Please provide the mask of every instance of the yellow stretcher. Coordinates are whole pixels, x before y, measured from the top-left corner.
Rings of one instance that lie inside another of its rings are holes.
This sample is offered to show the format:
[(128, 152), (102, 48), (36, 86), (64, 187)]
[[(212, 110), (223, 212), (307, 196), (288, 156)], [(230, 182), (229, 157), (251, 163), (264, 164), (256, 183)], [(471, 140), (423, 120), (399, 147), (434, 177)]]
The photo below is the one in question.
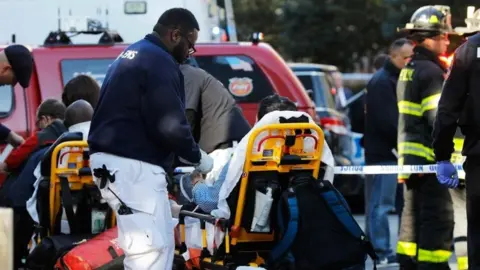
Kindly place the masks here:
[[(296, 174), (308, 172), (318, 179), (324, 143), (324, 133), (318, 125), (307, 123), (285, 123), (269, 125), (255, 129), (250, 136), (248, 143), (242, 178), (229, 196), (228, 203), (231, 213), (231, 219), (214, 218), (214, 216), (187, 211), (181, 211), (179, 221), (181, 244), (176, 248), (175, 263), (176, 269), (190, 268), (195, 269), (234, 269), (239, 266), (264, 266), (270, 252), (275, 245), (277, 241), (274, 231), (275, 222), (270, 222), (272, 231), (265, 233), (252, 232), (250, 226), (253, 215), (253, 211), (251, 205), (255, 203), (255, 182), (260, 181), (277, 181), (284, 190), (287, 186), (289, 179)], [(202, 247), (199, 257), (186, 261), (182, 255), (190, 251), (185, 243), (186, 238), (185, 231), (185, 217), (199, 218), (202, 232)], [(225, 233), (223, 243), (211, 254), (207, 247), (207, 238), (206, 223), (212, 224)], [(307, 140), (313, 141), (314, 146), (307, 149)], [(274, 204), (279, 198), (274, 196)]]
[[(101, 198), (100, 193), (93, 180), (89, 162), (88, 142), (83, 141), (83, 134), (78, 133), (65, 133), (48, 149), (43, 158), (41, 164), (41, 172), (42, 178), (37, 193), (37, 209), (39, 213), (39, 230), (41, 238), (46, 236), (58, 234), (60, 230), (59, 226), (64, 207), (68, 217), (68, 211), (64, 206), (71, 200), (72, 205), (76, 203), (75, 196), (86, 196), (88, 191), (89, 200), (99, 202)], [(115, 217), (112, 211), (108, 211), (107, 219), (110, 227), (115, 226)]]

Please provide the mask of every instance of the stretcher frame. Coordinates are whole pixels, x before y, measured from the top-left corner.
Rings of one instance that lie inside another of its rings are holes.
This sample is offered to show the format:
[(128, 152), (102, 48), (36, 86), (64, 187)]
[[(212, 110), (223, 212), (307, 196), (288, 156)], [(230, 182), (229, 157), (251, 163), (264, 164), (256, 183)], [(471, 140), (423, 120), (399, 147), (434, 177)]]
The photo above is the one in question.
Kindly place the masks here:
[[(200, 226), (202, 233), (202, 248), (200, 260), (201, 269), (229, 269), (228, 266), (232, 257), (232, 248), (239, 243), (249, 243), (270, 241), (274, 241), (274, 231), (270, 234), (260, 233), (248, 233), (241, 225), (242, 218), (245, 204), (246, 195), (250, 172), (275, 171), (281, 173), (288, 173), (295, 170), (307, 170), (312, 171), (312, 176), (318, 178), (323, 150), (324, 142), (324, 134), (322, 130), (318, 125), (310, 123), (287, 123), (283, 124), (271, 124), (253, 130), (248, 140), (246, 157), (242, 176), (239, 182), (240, 187), (236, 211), (233, 224), (230, 224), (230, 220), (184, 210), (180, 211), (179, 218), (180, 235), (181, 245), (175, 252), (175, 264), (182, 262), (181, 254), (187, 251), (185, 240), (185, 217), (191, 217), (200, 219)], [(206, 222), (215, 225), (225, 232), (225, 255), (223, 259), (216, 258), (215, 254), (210, 254), (207, 248), (207, 241)], [(270, 156), (265, 157), (265, 146), (263, 152), (259, 152), (263, 145), (270, 141), (270, 147), (279, 141), (283, 141), (281, 147), (274, 148)], [(315, 145), (314, 150), (306, 153), (303, 145), (305, 137), (310, 137), (314, 139)], [(253, 153), (253, 148), (258, 135), (265, 132), (269, 133), (266, 137), (259, 141), (257, 148), (257, 153)], [(258, 257), (255, 262), (250, 262), (248, 266), (258, 267), (265, 263), (262, 258)], [(284, 144), (288, 136), (292, 136), (295, 135), (295, 141), (294, 145), (289, 147)], [(310, 161), (306, 164), (296, 164), (293, 162), (285, 162), (287, 156), (292, 161), (295, 159), (305, 161)], [(296, 134), (295, 130), (301, 130), (301, 134)], [(305, 133), (306, 130), (311, 130), (310, 134)], [(314, 132), (317, 136), (313, 136)]]
[[(90, 163), (79, 166), (78, 162), (76, 168), (58, 168), (58, 161), (62, 158), (64, 154), (71, 153), (83, 153), (88, 146), (87, 141), (67, 141), (59, 144), (53, 150), (51, 158), (50, 171), (49, 202), (49, 211), (50, 229), (47, 235), (51, 235), (54, 230), (56, 217), (61, 206), (61, 186), (60, 182), (62, 177), (67, 177), (71, 190), (78, 190), (82, 189), (84, 185), (95, 185), (92, 175), (81, 175), (80, 169), (86, 167), (90, 168)], [(110, 225), (112, 227), (114, 227), (116, 223), (116, 219), (113, 210)], [(67, 147), (71, 149), (62, 154), (62, 157), (58, 158), (60, 151)], [(81, 150), (72, 150), (72, 148), (78, 148)], [(89, 162), (89, 160), (82, 160), (82, 162)]]

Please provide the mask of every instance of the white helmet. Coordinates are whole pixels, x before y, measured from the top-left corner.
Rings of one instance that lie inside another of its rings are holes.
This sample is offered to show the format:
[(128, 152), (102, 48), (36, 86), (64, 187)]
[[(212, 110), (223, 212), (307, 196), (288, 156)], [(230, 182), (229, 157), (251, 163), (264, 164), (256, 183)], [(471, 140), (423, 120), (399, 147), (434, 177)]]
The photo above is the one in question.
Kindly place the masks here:
[(471, 16), (467, 16), (466, 20), (465, 18), (466, 27), (457, 27), (455, 28), (455, 32), (456, 32), (463, 35), (471, 35), (480, 32), (480, 9), (477, 9)]

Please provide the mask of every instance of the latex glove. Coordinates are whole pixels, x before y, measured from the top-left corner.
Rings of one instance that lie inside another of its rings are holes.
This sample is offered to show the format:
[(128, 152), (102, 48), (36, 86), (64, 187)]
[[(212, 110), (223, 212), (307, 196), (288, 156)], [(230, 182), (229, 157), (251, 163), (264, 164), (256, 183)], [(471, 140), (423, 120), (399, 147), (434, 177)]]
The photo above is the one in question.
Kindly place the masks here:
[(455, 188), (459, 185), (459, 180), (458, 175), (456, 169), (453, 164), (449, 161), (440, 161), (438, 162), (437, 163), (437, 173), (436, 171), (437, 178), (440, 184), (444, 185), (450, 188)]
[(207, 153), (202, 150), (200, 150), (201, 154), (200, 164), (195, 167), (195, 170), (203, 174), (205, 174), (209, 172), (213, 169), (213, 165), (214, 161)]
[(169, 199), (172, 215), (173, 218), (178, 218), (179, 216), (179, 214), (182, 208), (182, 205), (178, 205), (175, 201), (170, 199), (170, 201)]

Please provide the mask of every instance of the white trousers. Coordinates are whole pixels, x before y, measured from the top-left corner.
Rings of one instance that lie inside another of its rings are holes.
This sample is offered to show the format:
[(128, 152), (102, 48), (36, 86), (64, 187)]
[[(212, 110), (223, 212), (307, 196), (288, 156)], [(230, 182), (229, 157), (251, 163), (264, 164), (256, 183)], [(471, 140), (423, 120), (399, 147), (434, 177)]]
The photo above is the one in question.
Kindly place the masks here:
[[(124, 267), (128, 270), (145, 270), (172, 269), (175, 248), (174, 233), (175, 222), (172, 218), (168, 194), (166, 188), (167, 184), (165, 174), (162, 168), (148, 163), (124, 158), (103, 153), (95, 153), (90, 158), (92, 171), (96, 168), (100, 168), (104, 165), (115, 177), (115, 183), (109, 182), (105, 188), (101, 190), (102, 196), (115, 212), (118, 226), (118, 243), (125, 253)], [(121, 204), (119, 200), (113, 193), (117, 195), (126, 205), (132, 209), (133, 214), (119, 215), (118, 210)], [(94, 180), (98, 184), (99, 179)]]

